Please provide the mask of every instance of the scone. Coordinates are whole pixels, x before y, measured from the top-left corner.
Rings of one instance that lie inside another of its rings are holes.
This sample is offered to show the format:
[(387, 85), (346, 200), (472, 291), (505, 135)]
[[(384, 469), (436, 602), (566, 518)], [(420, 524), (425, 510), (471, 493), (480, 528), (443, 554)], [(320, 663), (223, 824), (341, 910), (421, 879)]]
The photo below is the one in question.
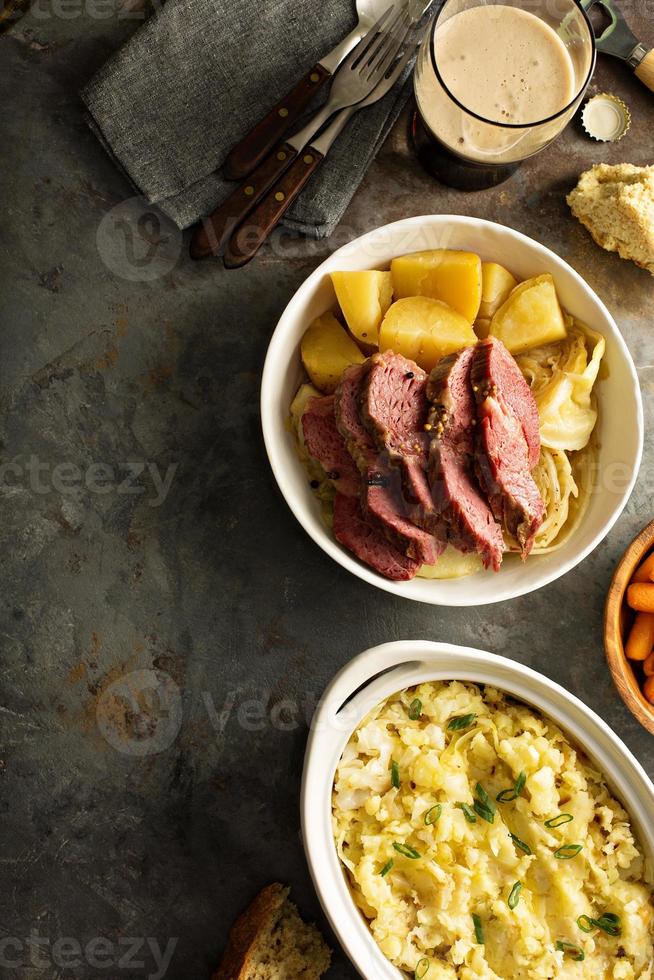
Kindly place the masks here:
[(611, 165), (601, 163), (582, 174), (576, 187), (567, 197), (567, 201), (574, 215), (588, 230), (597, 244), (609, 251), (617, 251), (622, 258), (631, 260), (654, 275), (654, 166), (638, 167), (627, 163)]
[(296, 908), (288, 899), (289, 889), (278, 882), (263, 889), (248, 908), (239, 916), (230, 932), (228, 943), (221, 963), (211, 980), (318, 980), (329, 967), (331, 953), (316, 927), (305, 923), (300, 917)]

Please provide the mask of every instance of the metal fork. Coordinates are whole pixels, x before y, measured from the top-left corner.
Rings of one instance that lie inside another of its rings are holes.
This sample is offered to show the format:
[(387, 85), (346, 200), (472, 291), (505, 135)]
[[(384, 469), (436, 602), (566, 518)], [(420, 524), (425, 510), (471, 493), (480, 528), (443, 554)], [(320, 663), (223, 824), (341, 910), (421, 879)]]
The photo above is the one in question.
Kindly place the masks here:
[(247, 179), (207, 218), (202, 219), (192, 236), (190, 246), (190, 257), (197, 259), (216, 254), (235, 229), (256, 206), (266, 193), (295, 161), (304, 148), (332, 115), (365, 99), (373, 90), (400, 49), (413, 21), (407, 4), (405, 0), (399, 4), (391, 4), (341, 64), (334, 77), (328, 101), (299, 132), (275, 148)]
[(302, 155), (270, 191), (253, 212), (247, 222), (240, 226), (232, 236), (224, 256), (224, 266), (229, 269), (241, 267), (251, 260), (287, 211), (322, 161), (353, 114), (359, 110), (374, 103), (384, 96), (398, 79), (406, 65), (415, 53), (415, 45), (411, 44), (400, 56), (396, 63), (392, 64), (397, 54), (397, 47), (391, 55), (390, 47), (382, 57), (379, 66), (380, 79), (372, 92), (363, 100), (340, 111), (324, 132), (305, 149)]

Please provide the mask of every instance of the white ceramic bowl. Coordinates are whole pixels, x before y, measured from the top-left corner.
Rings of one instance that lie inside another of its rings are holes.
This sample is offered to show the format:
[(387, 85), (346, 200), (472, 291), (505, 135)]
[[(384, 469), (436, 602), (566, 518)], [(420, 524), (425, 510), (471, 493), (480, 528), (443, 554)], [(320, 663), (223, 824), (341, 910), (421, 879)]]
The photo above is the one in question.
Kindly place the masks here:
[[(277, 326), (268, 349), (262, 380), (261, 413), (266, 450), (280, 490), (300, 523), (317, 544), (347, 570), (375, 586), (404, 597), (435, 604), (456, 606), (479, 605), (508, 599), (533, 591), (562, 576), (592, 551), (610, 530), (628, 501), (639, 468), (643, 437), (643, 420), (640, 390), (633, 362), (612, 315), (581, 277), (552, 251), (508, 227), (470, 217), (433, 215), (405, 219), (372, 231), (335, 252), (308, 277), (287, 306)], [(387, 580), (363, 564), (338, 544), (321, 518), (319, 504), (309, 486), (304, 469), (297, 458), (292, 437), (286, 427), (290, 404), (303, 376), (299, 353), (301, 337), (312, 319), (335, 306), (336, 300), (329, 275), (330, 271), (388, 267), (392, 257), (413, 251), (440, 247), (473, 250), (484, 259), (503, 262), (520, 280), (545, 271), (553, 274), (562, 305), (606, 337), (605, 375), (600, 387), (599, 451), (597, 488), (577, 533), (559, 550), (544, 556), (533, 556), (523, 565), (517, 556), (507, 556), (501, 573), (481, 572), (465, 579), (439, 581), (419, 579), (398, 583)]]
[(387, 960), (374, 940), (368, 926), (351, 897), (333, 842), (331, 816), (332, 787), (336, 767), (349, 737), (369, 711), (391, 694), (424, 681), (457, 680), (492, 685), (527, 703), (558, 723), (587, 753), (607, 779), (612, 790), (624, 804), (649, 859), (654, 861), (654, 788), (641, 766), (606, 724), (580, 700), (539, 673), (510, 660), (474, 649), (424, 641), (400, 641), (373, 648), (353, 659), (330, 683), (314, 716), (306, 752), (301, 793), (301, 815), (304, 846), (314, 884), (324, 910), (337, 937), (359, 973), (370, 980), (403, 980), (404, 975)]

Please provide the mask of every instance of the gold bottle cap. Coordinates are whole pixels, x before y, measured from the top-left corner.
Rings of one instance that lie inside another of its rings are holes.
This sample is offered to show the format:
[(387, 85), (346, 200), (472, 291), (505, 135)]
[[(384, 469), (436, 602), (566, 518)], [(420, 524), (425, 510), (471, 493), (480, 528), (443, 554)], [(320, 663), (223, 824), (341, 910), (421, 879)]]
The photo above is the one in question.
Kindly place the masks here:
[(631, 121), (630, 111), (624, 102), (617, 96), (607, 93), (602, 93), (594, 96), (586, 102), (582, 112), (582, 125), (587, 134), (595, 140), (605, 142), (616, 142), (623, 138), (630, 127)]

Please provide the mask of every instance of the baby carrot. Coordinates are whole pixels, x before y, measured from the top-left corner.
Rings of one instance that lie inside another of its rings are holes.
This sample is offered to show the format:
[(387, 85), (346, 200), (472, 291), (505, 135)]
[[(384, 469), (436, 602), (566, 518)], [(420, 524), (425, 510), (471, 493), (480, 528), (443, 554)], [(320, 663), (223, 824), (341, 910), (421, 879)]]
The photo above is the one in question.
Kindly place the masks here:
[(631, 581), (635, 583), (646, 583), (651, 581), (654, 573), (654, 553), (653, 551), (637, 569), (632, 578)]
[(654, 676), (654, 653), (651, 653), (644, 662), (643, 667), (644, 672), (647, 677)]
[(643, 693), (645, 697), (650, 703), (654, 703), (654, 675), (646, 679), (643, 689)]
[(654, 613), (638, 612), (635, 618), (628, 637), (625, 649), (626, 656), (631, 660), (644, 661), (649, 657), (654, 646)]
[(630, 585), (627, 590), (627, 601), (630, 607), (638, 611), (654, 613), (654, 584), (635, 583)]

